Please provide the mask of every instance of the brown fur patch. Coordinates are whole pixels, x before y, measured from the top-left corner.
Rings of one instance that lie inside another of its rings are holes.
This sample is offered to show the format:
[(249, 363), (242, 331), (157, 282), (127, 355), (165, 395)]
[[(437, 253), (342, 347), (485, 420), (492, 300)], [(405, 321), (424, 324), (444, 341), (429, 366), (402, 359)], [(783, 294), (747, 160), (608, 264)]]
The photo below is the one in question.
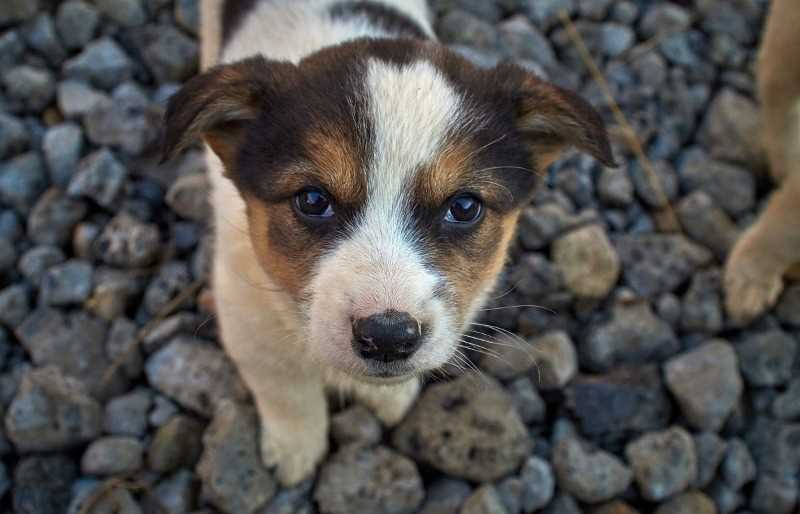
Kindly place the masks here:
[(363, 203), (366, 195), (366, 177), (361, 157), (358, 150), (353, 142), (343, 138), (334, 136), (335, 130), (313, 130), (307, 134), (304, 143), (317, 174), (317, 178), (338, 203), (356, 205)]

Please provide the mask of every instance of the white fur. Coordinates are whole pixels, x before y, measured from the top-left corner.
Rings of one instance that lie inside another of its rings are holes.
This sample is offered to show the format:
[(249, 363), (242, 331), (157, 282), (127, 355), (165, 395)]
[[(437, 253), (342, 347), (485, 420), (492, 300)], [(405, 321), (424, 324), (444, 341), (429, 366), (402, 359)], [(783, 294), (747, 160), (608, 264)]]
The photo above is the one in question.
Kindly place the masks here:
[[(307, 327), (293, 300), (279, 289), (260, 267), (249, 238), (244, 202), (232, 183), (223, 177), (221, 161), (207, 148), (215, 227), (213, 286), (223, 343), (251, 391), (262, 423), (262, 457), (266, 464), (277, 466), (278, 477), (285, 486), (296, 484), (309, 476), (327, 451), (328, 431), (327, 405), (324, 390), (326, 385), (353, 393), (389, 425), (399, 421), (413, 402), (420, 388), (416, 378), (377, 385), (365, 383), (329, 364), (325, 350), (318, 350), (326, 342), (323, 322), (328, 314), (321, 315), (309, 331), (315, 335), (309, 343)], [(379, 180), (388, 182), (394, 192), (400, 193), (414, 164), (429, 160), (449, 116), (454, 114), (456, 99), (429, 65), (415, 65), (413, 70), (395, 70), (375, 65), (371, 74), (372, 114), (379, 120), (381, 146), (375, 157), (376, 169), (387, 171)], [(314, 287), (325, 292), (323, 281), (332, 280), (336, 291), (353, 279), (355, 267), (348, 270), (348, 261), (383, 284), (385, 294), (371, 295), (363, 277), (348, 288), (359, 299), (357, 312), (375, 312), (383, 306), (414, 307), (419, 316), (437, 278), (423, 267), (404, 232), (401, 217), (391, 213), (392, 197), (378, 194), (377, 184), (369, 197), (375, 196), (355, 243), (321, 265)], [(258, 53), (272, 59), (296, 62), (321, 48), (363, 36), (386, 37), (385, 33), (361, 21), (335, 21), (322, 13), (334, 0), (266, 0), (250, 13), (222, 53), (222, 62), (232, 62)], [(215, 64), (221, 30), (218, 22), (203, 20), (203, 68)], [(425, 0), (383, 0), (414, 18), (432, 36)], [(334, 341), (343, 353), (353, 353), (349, 346), (350, 337), (341, 324), (349, 314), (341, 297), (333, 305), (338, 309), (340, 338)], [(417, 114), (429, 112), (430, 129), (413, 124), (413, 115), (395, 102), (404, 102), (416, 99)], [(421, 349), (420, 370), (448, 357), (446, 352), (423, 354)], [(219, 0), (203, 0), (202, 14), (219, 16)], [(410, 99), (399, 83), (412, 79), (423, 89)], [(431, 304), (427, 313), (446, 320), (443, 304)], [(442, 321), (437, 337), (441, 338), (450, 327)], [(393, 132), (394, 119), (400, 120), (401, 133)], [(399, 174), (395, 178), (384, 166), (389, 166)], [(419, 145), (421, 135), (426, 144)]]

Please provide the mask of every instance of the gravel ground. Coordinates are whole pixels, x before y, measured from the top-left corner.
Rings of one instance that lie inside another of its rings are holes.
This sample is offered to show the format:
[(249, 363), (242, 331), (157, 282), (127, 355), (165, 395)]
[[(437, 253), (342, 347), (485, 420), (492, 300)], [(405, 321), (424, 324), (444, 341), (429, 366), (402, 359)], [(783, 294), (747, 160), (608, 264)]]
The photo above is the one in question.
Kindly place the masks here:
[[(203, 284), (208, 268), (206, 183), (199, 151), (160, 167), (153, 153), (165, 98), (197, 70), (196, 0), (2, 0), (0, 20), (0, 398), (4, 420), (0, 434), (0, 512), (22, 514), (181, 513), (282, 514), (517, 514), (522, 513), (797, 514), (800, 454), (800, 284), (788, 287), (774, 311), (747, 327), (734, 327), (721, 308), (720, 267), (739, 231), (751, 222), (769, 190), (757, 141), (752, 62), (767, 0), (493, 0), (433, 0), (441, 39), (485, 66), (509, 57), (590, 99), (611, 120), (610, 109), (556, 15), (567, 8), (641, 140), (663, 184), (662, 195), (627, 148), (615, 148), (622, 167), (604, 170), (588, 158), (573, 156), (557, 166), (522, 217), (520, 235), (495, 309), (486, 311), (487, 334), (512, 344), (491, 346), (500, 357), (472, 354), (477, 372), (431, 383), (404, 423), (389, 431), (359, 405), (333, 405), (332, 452), (313, 482), (284, 491), (256, 457), (257, 419), (235, 370), (218, 346)], [(665, 233), (667, 203), (673, 205), (685, 233)]]

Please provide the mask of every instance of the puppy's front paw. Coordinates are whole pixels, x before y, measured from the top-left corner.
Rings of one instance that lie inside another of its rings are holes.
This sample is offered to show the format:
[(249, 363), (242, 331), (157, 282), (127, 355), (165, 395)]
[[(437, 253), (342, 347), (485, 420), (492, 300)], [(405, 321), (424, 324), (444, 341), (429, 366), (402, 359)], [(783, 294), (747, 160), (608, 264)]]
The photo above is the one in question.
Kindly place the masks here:
[(782, 274), (780, 270), (769, 265), (769, 256), (765, 255), (756, 248), (737, 245), (725, 267), (724, 282), (726, 310), (733, 321), (740, 324), (744, 324), (752, 321), (762, 314), (776, 302), (783, 288)]
[(327, 426), (321, 430), (317, 427), (303, 427), (302, 429), (292, 430), (283, 429), (277, 430), (273, 428), (262, 430), (261, 441), (262, 460), (267, 467), (277, 467), (277, 477), (283, 487), (292, 487), (311, 477), (317, 466), (327, 453), (328, 447)]
[(418, 395), (420, 388), (420, 383), (416, 379), (397, 386), (379, 387), (375, 387), (359, 395), (360, 399), (370, 407), (385, 426), (392, 427), (396, 425), (403, 419), (414, 403)]

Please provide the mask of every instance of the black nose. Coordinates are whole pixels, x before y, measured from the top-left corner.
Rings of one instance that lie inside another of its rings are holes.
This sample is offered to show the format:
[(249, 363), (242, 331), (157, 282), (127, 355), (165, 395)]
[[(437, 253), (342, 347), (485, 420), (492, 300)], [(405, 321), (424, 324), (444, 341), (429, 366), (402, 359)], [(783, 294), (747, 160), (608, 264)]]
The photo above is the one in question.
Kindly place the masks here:
[(355, 352), (363, 358), (390, 362), (408, 358), (420, 347), (422, 339), (422, 328), (419, 322), (407, 313), (389, 310), (382, 313), (356, 320), (353, 325), (353, 344)]

